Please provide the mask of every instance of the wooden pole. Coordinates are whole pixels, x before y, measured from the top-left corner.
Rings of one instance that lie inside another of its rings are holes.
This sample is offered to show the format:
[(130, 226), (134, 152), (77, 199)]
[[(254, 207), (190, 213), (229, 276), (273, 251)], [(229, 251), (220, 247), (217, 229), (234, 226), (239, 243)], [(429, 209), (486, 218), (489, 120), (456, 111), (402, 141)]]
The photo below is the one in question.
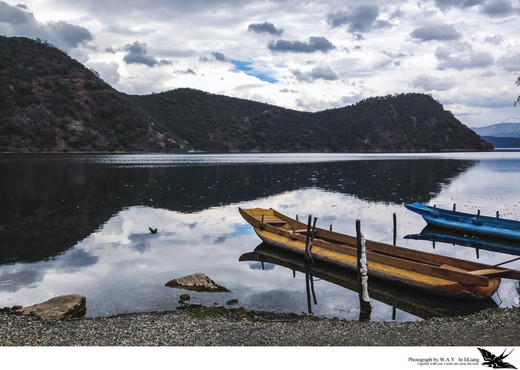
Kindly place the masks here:
[(307, 260), (309, 257), (310, 236), (311, 226), (312, 216), (310, 215), (308, 216), (307, 231), (306, 235), (305, 254), (305, 259)]
[(312, 255), (311, 253), (314, 240), (314, 236), (316, 227), (317, 217), (314, 218), (311, 234), (311, 235), (308, 252), (309, 252), (309, 257), (312, 261)]
[(397, 226), (396, 213), (393, 213), (393, 244), (395, 247), (396, 243), (396, 238), (397, 232), (396, 230)]
[(356, 221), (356, 227), (357, 247), (357, 272), (358, 282), (360, 285), (361, 281), (361, 273), (360, 275), (361, 266), (360, 262), (361, 256), (361, 243), (362, 245), (361, 234), (360, 221), (358, 218)]
[[(360, 303), (360, 309), (361, 313), (370, 314), (371, 310), (370, 300), (368, 292), (368, 274), (366, 253), (365, 246), (365, 240), (361, 232), (360, 220), (356, 220), (357, 253), (357, 266), (358, 288)], [(360, 318), (366, 316), (360, 314)]]

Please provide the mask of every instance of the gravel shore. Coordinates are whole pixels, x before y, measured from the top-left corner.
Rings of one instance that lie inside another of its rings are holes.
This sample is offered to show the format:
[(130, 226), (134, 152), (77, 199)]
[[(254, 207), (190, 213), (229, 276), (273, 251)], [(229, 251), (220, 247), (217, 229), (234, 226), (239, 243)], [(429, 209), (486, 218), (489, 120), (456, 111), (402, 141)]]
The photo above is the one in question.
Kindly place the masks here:
[(47, 321), (33, 317), (25, 317), (8, 314), (0, 314), (0, 346), (7, 346), (478, 346), (520, 346), (520, 308), (486, 310), (467, 317), (432, 319), (414, 322), (364, 322), (322, 318), (302, 315), (249, 311), (241, 309), (190, 307), (173, 311), (121, 315), (108, 317), (84, 318), (61, 321)]

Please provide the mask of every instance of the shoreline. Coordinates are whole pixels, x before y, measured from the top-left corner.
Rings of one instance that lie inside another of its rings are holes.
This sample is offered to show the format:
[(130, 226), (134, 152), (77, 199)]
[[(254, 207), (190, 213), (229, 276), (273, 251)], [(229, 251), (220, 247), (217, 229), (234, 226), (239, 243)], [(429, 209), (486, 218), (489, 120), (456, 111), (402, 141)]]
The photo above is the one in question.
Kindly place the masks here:
[(189, 306), (182, 309), (142, 313), (133, 313), (102, 317), (70, 319), (61, 321), (48, 321), (30, 316), (20, 316), (6, 313), (0, 314), (0, 346), (220, 346), (451, 346), (520, 346), (520, 308), (497, 308), (485, 310), (469, 316), (437, 318), (408, 322), (385, 322), (355, 321), (333, 318), (324, 318), (307, 315), (261, 311), (248, 311), (242, 308)]

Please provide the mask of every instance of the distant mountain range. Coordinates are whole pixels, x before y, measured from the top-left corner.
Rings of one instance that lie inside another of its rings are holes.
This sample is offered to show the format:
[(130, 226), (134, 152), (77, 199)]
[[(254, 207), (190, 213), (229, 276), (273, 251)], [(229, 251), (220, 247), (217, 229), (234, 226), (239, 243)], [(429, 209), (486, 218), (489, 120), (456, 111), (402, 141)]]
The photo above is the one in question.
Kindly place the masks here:
[(180, 89), (143, 96), (132, 96), (118, 92), (99, 78), (97, 74), (49, 44), (25, 38), (0, 36), (0, 151), (7, 152), (111, 151), (154, 152), (354, 152), (444, 151), (451, 150), (491, 150), (492, 146), (459, 121), (437, 101), (425, 94), (406, 94), (369, 98), (351, 106), (313, 113), (296, 111), (271, 105), (213, 94), (191, 89)]
[(507, 122), (483, 127), (475, 127), (471, 128), (485, 140), (489, 142), (496, 148), (520, 148), (520, 123)]

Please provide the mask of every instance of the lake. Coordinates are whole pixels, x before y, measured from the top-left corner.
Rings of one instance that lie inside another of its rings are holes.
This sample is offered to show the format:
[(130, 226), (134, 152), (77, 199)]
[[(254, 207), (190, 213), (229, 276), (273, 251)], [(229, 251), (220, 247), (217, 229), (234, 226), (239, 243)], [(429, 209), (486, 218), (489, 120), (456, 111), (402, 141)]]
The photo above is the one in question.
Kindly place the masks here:
[[(355, 235), (355, 220), (360, 218), (362, 231), (367, 239), (392, 243), (393, 231), (392, 214), (397, 215), (397, 245), (490, 264), (502, 263), (518, 256), (520, 249), (492, 249), (405, 237), (420, 234), (426, 225), (421, 217), (404, 209), (403, 204), (417, 201), (450, 209), (456, 202), (458, 210), (494, 216), (497, 210), (503, 218), (520, 219), (520, 151), (483, 153), (399, 154), (195, 154), (186, 155), (142, 154), (0, 154), (0, 307), (40, 303), (58, 295), (78, 293), (87, 297), (87, 317), (102, 316), (124, 313), (177, 309), (181, 293), (191, 294), (190, 303), (309, 314), (305, 273), (275, 262), (239, 261), (239, 257), (258, 248), (260, 240), (239, 214), (238, 208), (272, 207), (290, 216), (317, 216), (319, 227), (327, 228), (332, 224), (335, 231)], [(498, 293), (490, 299), (479, 303), (441, 299), (369, 279), (372, 308), (370, 321), (412, 321), (434, 316), (463, 314), (490, 307), (519, 306), (519, 282), (503, 279)], [(346, 273), (339, 283), (317, 276), (313, 277), (314, 293), (310, 309), (313, 315), (358, 320), (360, 316), (358, 293), (349, 287), (356, 278)], [(166, 281), (200, 271), (233, 292), (227, 293), (196, 292), (165, 287)], [(520, 270), (520, 260), (504, 265)], [(149, 227), (158, 229), (157, 234), (150, 234)], [(230, 300), (238, 300), (237, 304), (229, 306)]]

